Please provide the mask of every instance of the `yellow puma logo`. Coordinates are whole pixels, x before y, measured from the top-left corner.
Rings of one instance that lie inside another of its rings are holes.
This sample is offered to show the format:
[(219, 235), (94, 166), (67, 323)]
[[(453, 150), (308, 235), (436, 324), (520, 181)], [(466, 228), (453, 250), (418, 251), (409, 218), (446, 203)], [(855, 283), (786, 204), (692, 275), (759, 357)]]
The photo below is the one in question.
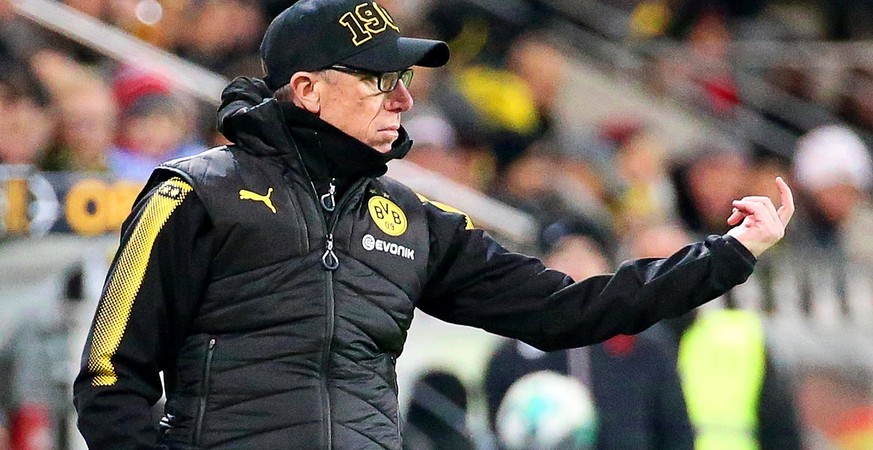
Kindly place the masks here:
[(270, 197), (274, 188), (270, 187), (266, 195), (262, 195), (248, 190), (240, 190), (239, 195), (241, 200), (251, 200), (263, 202), (275, 215), (277, 211), (272, 202)]

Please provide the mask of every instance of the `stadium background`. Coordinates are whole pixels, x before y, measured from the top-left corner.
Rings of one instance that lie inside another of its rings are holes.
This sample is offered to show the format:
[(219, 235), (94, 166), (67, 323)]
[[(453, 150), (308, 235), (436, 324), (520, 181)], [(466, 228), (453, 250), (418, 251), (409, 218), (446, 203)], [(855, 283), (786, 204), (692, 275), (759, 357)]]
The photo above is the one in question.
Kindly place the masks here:
[[(800, 211), (787, 240), (764, 259), (752, 280), (708, 308), (744, 308), (761, 314), (779, 366), (791, 374), (810, 449), (841, 445), (841, 433), (870, 433), (873, 426), (873, 237), (869, 236), (871, 173), (869, 150), (873, 135), (873, 4), (867, 1), (549, 0), (383, 1), (407, 34), (444, 38), (452, 44), (453, 60), (445, 70), (418, 70), (412, 88), (417, 106), (404, 121), (417, 145), (407, 161), (392, 163), (391, 173), (423, 194), (462, 209), (513, 249), (542, 255), (562, 235), (581, 230), (597, 238), (614, 264), (633, 255), (633, 238), (656, 237), (661, 224), (672, 224), (691, 236), (723, 231), (730, 198), (760, 192), (773, 194), (772, 177), (784, 175), (797, 190)], [(264, 26), (290, 2), (281, 0), (0, 0), (0, 376), (1, 448), (81, 448), (69, 399), (80, 350), (117, 237), (115, 233), (150, 167), (158, 161), (224, 142), (214, 129), (214, 107), (224, 83), (235, 75), (260, 75), (256, 49)], [(443, 324), (419, 313), (398, 366), (401, 401), (406, 404), (413, 380), (428, 369), (447, 368), (461, 377), (471, 395), (470, 424), (486, 445), (480, 374), (498, 338), (475, 330)], [(858, 424), (846, 432), (836, 419)]]

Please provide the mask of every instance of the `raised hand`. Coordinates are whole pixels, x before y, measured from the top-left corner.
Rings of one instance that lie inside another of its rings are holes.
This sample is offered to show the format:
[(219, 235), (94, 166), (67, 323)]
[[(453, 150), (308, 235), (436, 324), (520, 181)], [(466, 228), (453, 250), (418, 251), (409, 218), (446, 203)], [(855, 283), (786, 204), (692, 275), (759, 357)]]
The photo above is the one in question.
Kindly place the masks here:
[(780, 193), (781, 206), (777, 210), (769, 197), (763, 196), (749, 196), (733, 202), (733, 210), (727, 221), (728, 225), (736, 226), (726, 233), (732, 236), (745, 246), (756, 258), (780, 240), (784, 235), (785, 229), (795, 211), (793, 195), (788, 185), (781, 177), (776, 177), (776, 183)]

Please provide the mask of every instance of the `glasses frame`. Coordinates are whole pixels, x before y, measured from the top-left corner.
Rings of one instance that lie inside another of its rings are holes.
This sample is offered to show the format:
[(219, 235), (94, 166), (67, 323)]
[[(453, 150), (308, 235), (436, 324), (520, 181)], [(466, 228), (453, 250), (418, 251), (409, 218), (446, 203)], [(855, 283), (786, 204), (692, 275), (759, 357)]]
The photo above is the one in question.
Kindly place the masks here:
[(398, 71), (380, 72), (371, 71), (353, 68), (341, 65), (331, 65), (328, 69), (350, 74), (357, 74), (371, 76), (377, 78), (377, 86), (380, 92), (385, 93), (389, 93), (395, 90), (399, 82), (403, 81), (405, 87), (409, 87), (412, 81), (414, 73), (413, 69), (409, 68)]

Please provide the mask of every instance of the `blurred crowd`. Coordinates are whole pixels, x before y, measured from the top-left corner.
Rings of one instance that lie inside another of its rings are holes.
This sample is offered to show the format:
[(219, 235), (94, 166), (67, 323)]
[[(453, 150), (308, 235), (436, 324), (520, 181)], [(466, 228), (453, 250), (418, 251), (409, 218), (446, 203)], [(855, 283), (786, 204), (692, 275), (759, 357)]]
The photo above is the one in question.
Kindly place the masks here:
[[(448, 68), (437, 71), (417, 68), (410, 89), (417, 103), (403, 122), (416, 146), (406, 159), (525, 211), (542, 225), (533, 251), (576, 278), (605, 272), (626, 258), (665, 256), (689, 239), (726, 231), (731, 200), (756, 193), (778, 198), (773, 178), (783, 176), (795, 190), (799, 211), (783, 244), (762, 260), (751, 282), (715, 303), (727, 310), (746, 310), (755, 322), (777, 314), (816, 329), (873, 329), (873, 241), (866, 233), (873, 224), (869, 197), (873, 183), (873, 61), (846, 60), (824, 78), (812, 55), (801, 54), (749, 68), (740, 64), (735, 50), (741, 41), (860, 41), (873, 36), (873, 3), (848, 1), (606, 0), (594, 2), (614, 16), (608, 37), (641, 56), (642, 65), (619, 73), (636, 81), (651, 98), (666, 98), (733, 131), (734, 140), (714, 139), (702, 131), (692, 144), (679, 149), (650, 119), (630, 109), (586, 124), (575, 121), (591, 99), (573, 85), (572, 71), (584, 61), (570, 36), (553, 31), (556, 19), (579, 22), (571, 2), (537, 0), (502, 2), (382, 0), (407, 33), (447, 40), (454, 52)], [(215, 129), (214, 106), (181, 94), (173, 81), (150, 67), (119, 63), (18, 16), (9, 0), (0, 0), (0, 164), (32, 166), (41, 170), (97, 173), (143, 182), (156, 164), (225, 143)], [(491, 426), (502, 397), (515, 379), (537, 369), (596, 379), (588, 383), (608, 436), (630, 436), (621, 442), (599, 442), (600, 448), (687, 448), (705, 415), (691, 400), (664, 397), (691, 391), (689, 374), (716, 373), (730, 358), (704, 369), (688, 337), (698, 318), (686, 317), (642, 335), (596, 346), (582, 356), (588, 367), (573, 371), (574, 352), (544, 357), (510, 342), (499, 348), (491, 364), (530, 368), (487, 378)], [(264, 28), (291, 0), (63, 0), (64, 4), (228, 78), (262, 75), (257, 51)], [(765, 415), (743, 424), (748, 432), (759, 425), (773, 432), (773, 439), (759, 448), (797, 448), (799, 420), (804, 423), (804, 438), (855, 449), (873, 442), (873, 376), (870, 369), (840, 362), (836, 374), (821, 370), (821, 361), (788, 361), (768, 344), (757, 373), (773, 396), (736, 393), (766, 403)], [(441, 418), (467, 408), (463, 384), (439, 373), (427, 381), (454, 391)], [(414, 448), (466, 448), (437, 427), (431, 436), (444, 436), (449, 444), (429, 442), (427, 428), (443, 419), (429, 418), (409, 429), (422, 431)], [(624, 416), (631, 406), (656, 402), (676, 422)], [(613, 400), (617, 376), (638, 384), (637, 397)], [(791, 337), (797, 345), (815, 346), (814, 333)], [(801, 373), (773, 375), (791, 363), (805, 367)], [(819, 409), (821, 401), (846, 403), (824, 415)], [(413, 402), (408, 419), (440, 413), (416, 410)], [(593, 22), (579, 26), (603, 34), (604, 28)], [(603, 60), (591, 63), (610, 71)], [(747, 319), (726, 319), (733, 325)]]

